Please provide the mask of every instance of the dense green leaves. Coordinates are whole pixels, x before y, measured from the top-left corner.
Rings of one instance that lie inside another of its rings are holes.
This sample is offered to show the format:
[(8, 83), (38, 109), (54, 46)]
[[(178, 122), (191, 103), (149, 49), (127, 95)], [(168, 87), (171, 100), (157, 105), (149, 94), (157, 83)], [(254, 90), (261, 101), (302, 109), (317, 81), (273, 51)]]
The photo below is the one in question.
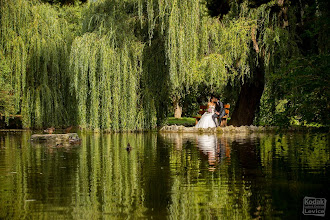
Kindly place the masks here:
[(1, 1), (1, 26), (0, 49), (9, 68), (11, 77), (6, 83), (13, 87), (12, 91), (15, 101), (15, 113), (22, 113), (24, 127), (34, 127), (38, 128), (51, 125), (56, 126), (65, 125), (73, 122), (71, 114), (72, 109), (67, 105), (70, 99), (67, 95), (69, 82), (68, 79), (68, 62), (70, 43), (72, 35), (67, 27), (67, 21), (59, 17), (58, 11), (54, 8), (47, 4), (40, 4), (35, 1), (14, 0), (16, 1)]
[(279, 37), (283, 43), (278, 46), (276, 52), (271, 56), (267, 80), (267, 86), (261, 102), (260, 111), (256, 122), (262, 124), (290, 125), (290, 124), (322, 126), (323, 125), (329, 125), (329, 96), (330, 92), (329, 85), (329, 41), (327, 36), (329, 35), (329, 14), (328, 10), (329, 2), (321, 0), (317, 2), (311, 1), (301, 1), (300, 4), (292, 4), (288, 16), (290, 27), (289, 31), (281, 29)]
[(271, 77), (269, 81), (272, 87), (268, 86), (262, 99), (260, 117), (259, 122), (262, 124), (274, 124), (287, 125), (291, 124), (304, 125), (328, 125), (330, 121), (328, 112), (330, 107), (329, 102), (330, 91), (329, 87), (330, 79), (329, 69), (330, 57), (329, 55), (321, 55), (317, 56), (301, 57), (291, 60), (287, 67), (282, 69)]
[[(226, 8), (220, 8), (212, 1), (160, 0), (107, 0), (91, 1), (86, 4), (63, 5), (43, 3), (39, 1), (16, 0), (10, 1), (0, 0), (0, 72), (1, 95), (0, 100), (0, 114), (22, 114), (24, 127), (31, 128), (77, 124), (84, 128), (114, 130), (137, 130), (155, 127), (157, 119), (159, 125), (168, 114), (171, 101), (180, 99), (183, 104), (192, 111), (199, 93), (206, 96), (212, 93), (217, 93), (235, 100), (242, 84), (255, 76), (256, 68), (261, 66), (266, 78), (266, 87), (262, 101), (257, 123), (266, 124), (289, 122), (295, 118), (303, 121), (328, 124), (329, 101), (328, 76), (329, 44), (327, 36), (329, 32), (328, 12), (324, 10), (328, 3), (323, 0), (313, 3), (302, 0), (300, 4), (284, 1), (284, 6), (276, 1), (224, 1)], [(215, 15), (221, 14), (221, 17), (210, 17), (208, 13), (213, 9), (218, 11)], [(222, 92), (235, 91), (227, 95)], [(308, 108), (310, 104), (318, 107)]]
[(149, 128), (153, 128), (156, 123), (156, 114), (152, 100), (140, 82), (142, 76), (143, 54), (144, 44), (138, 40), (133, 31), (136, 25), (140, 25), (138, 20), (131, 19), (130, 15), (131, 11), (132, 3), (128, 1), (122, 4), (115, 1), (105, 1), (89, 5), (84, 16), (83, 29), (84, 34), (80, 37), (77, 37), (73, 43), (70, 58), (70, 64), (72, 72), (73, 92), (75, 93), (78, 104), (78, 124), (85, 128), (113, 130), (136, 130)]
[(10, 114), (14, 114), (15, 112), (15, 105), (13, 93), (13, 89), (10, 83), (8, 83), (11, 79), (11, 75), (9, 67), (6, 62), (3, 55), (0, 50), (0, 71), (1, 75), (0, 80), (0, 113), (4, 114), (8, 124), (9, 116)]

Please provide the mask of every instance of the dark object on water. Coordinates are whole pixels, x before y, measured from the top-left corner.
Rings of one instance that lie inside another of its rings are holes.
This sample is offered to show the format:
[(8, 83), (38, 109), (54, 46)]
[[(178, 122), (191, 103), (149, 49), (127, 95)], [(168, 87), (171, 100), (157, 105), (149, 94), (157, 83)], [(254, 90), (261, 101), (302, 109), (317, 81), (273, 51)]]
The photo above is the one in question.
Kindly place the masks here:
[(126, 149), (129, 153), (132, 149), (131, 145), (128, 143)]
[(65, 129), (65, 133), (70, 133), (71, 129), (74, 127), (72, 126), (69, 127)]
[(55, 130), (55, 128), (53, 127), (49, 128), (48, 128), (44, 130), (45, 133), (52, 134)]

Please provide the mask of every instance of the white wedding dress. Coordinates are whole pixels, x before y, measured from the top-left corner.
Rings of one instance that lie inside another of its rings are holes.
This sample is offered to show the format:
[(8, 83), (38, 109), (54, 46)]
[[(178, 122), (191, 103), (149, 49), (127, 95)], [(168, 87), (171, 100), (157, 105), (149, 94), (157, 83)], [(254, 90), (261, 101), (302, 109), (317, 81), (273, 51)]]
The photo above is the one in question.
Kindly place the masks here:
[(215, 106), (212, 106), (208, 109), (212, 110), (210, 112), (206, 112), (204, 113), (199, 121), (195, 127), (200, 128), (208, 128), (212, 127), (210, 128), (216, 127), (216, 125), (213, 119), (212, 118), (213, 114), (214, 116), (215, 110)]

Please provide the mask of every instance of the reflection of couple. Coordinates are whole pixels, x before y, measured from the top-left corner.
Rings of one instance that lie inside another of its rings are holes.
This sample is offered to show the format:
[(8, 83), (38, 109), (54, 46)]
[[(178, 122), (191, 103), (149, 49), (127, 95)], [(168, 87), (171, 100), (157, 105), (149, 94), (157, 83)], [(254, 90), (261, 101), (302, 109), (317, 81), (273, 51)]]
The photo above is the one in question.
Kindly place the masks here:
[(196, 142), (197, 140), (197, 145), (204, 155), (207, 155), (208, 159), (209, 165), (215, 165), (215, 164), (217, 157), (217, 139), (215, 135), (200, 135), (202, 136), (198, 136)]
[(222, 117), (225, 116), (225, 110), (223, 106), (223, 103), (217, 98), (213, 96), (212, 96), (209, 101), (207, 106), (208, 110), (208, 111), (204, 113), (199, 121), (196, 126), (198, 128), (203, 128), (216, 127), (220, 125), (219, 120), (221, 120)]
[(214, 166), (219, 162), (221, 158), (229, 157), (230, 159), (230, 153), (228, 156), (225, 154), (227, 151), (227, 146), (220, 142), (223, 142), (223, 140), (218, 140), (218, 138), (214, 135), (198, 135), (196, 139), (197, 145), (201, 152), (208, 157), (208, 162), (210, 166)]

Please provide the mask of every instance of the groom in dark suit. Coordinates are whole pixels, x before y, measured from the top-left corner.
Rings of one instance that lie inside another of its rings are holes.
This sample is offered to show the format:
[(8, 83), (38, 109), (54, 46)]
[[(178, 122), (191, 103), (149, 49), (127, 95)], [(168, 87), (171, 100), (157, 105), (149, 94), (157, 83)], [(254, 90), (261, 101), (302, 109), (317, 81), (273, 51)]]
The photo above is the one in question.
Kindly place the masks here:
[(213, 116), (212, 117), (212, 118), (214, 121), (217, 127), (220, 125), (219, 120), (221, 120), (225, 115), (226, 114), (225, 111), (223, 104), (220, 100), (221, 99), (215, 98), (214, 99), (216, 105), (215, 108), (215, 112)]

